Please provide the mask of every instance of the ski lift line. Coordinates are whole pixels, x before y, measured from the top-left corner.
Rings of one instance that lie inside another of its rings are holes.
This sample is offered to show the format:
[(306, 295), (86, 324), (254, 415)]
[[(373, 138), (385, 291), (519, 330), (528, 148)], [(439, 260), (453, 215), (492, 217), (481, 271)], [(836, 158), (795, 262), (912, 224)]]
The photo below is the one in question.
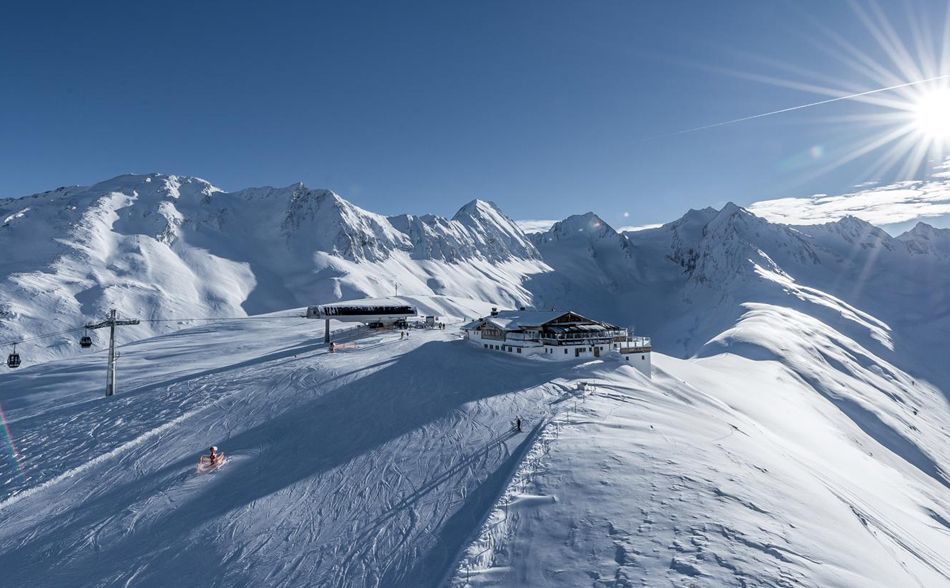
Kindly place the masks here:
[(302, 315), (293, 315), (291, 316), (284, 316), (262, 317), (258, 316), (236, 317), (216, 317), (200, 318), (196, 317), (192, 318), (149, 319), (141, 319), (141, 322), (147, 322), (151, 323), (162, 322), (178, 322), (201, 321), (206, 321), (210, 322), (219, 321), (264, 320), (291, 319), (296, 319), (307, 318)]
[[(154, 323), (163, 322), (175, 322), (206, 321), (210, 322), (219, 321), (264, 320), (289, 319), (301, 319), (306, 317), (299, 315), (292, 316), (260, 317), (204, 317), (157, 319), (140, 319), (140, 322)], [(19, 345), (25, 343), (83, 331), (88, 329), (91, 325), (83, 325), (85, 326), (60, 331), (44, 333), (14, 340), (0, 341), (0, 346), (9, 346), (15, 344)]]
[(84, 330), (86, 327), (80, 327), (62, 331), (45, 333), (15, 340), (11, 340), (0, 342), (0, 346), (5, 346), (17, 344), (18, 346), (20, 344), (37, 340), (45, 339), (61, 335), (65, 335)]

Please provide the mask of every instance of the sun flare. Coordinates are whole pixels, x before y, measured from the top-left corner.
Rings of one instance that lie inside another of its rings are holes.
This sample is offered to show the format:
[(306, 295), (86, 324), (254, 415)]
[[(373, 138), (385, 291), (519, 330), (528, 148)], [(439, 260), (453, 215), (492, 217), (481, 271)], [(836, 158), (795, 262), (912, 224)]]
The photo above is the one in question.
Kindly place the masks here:
[(939, 140), (950, 137), (950, 89), (943, 88), (923, 94), (917, 102), (914, 109), (915, 125), (918, 132), (931, 138)]
[(688, 130), (701, 130), (846, 102), (856, 103), (853, 110), (814, 118), (817, 123), (834, 130), (828, 136), (838, 138), (827, 145), (814, 145), (809, 150), (809, 171), (797, 175), (800, 180), (815, 178), (858, 160), (865, 160), (868, 166), (858, 174), (869, 180), (906, 179), (924, 176), (945, 163), (950, 155), (950, 3), (934, 18), (908, 7), (904, 22), (893, 22), (874, 0), (867, 3), (850, 2), (851, 10), (866, 29), (859, 43), (829, 28), (814, 42), (830, 61), (850, 73), (846, 76), (822, 74), (774, 59), (753, 57), (755, 61), (768, 67), (766, 73), (731, 71), (738, 77), (817, 95), (818, 100)]

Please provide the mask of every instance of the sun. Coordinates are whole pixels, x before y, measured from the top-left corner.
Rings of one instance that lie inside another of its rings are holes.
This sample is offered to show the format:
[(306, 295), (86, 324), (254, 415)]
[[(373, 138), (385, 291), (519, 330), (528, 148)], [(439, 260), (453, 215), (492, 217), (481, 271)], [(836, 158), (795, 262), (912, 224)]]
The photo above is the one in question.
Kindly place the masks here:
[(907, 2), (904, 23), (893, 22), (876, 0), (848, 3), (864, 30), (859, 38), (851, 39), (832, 29), (819, 27), (814, 43), (827, 57), (836, 73), (832, 75), (764, 56), (751, 56), (752, 60), (769, 68), (760, 72), (728, 71), (738, 77), (815, 95), (823, 99), (693, 129), (689, 132), (827, 106), (833, 103), (853, 103), (853, 109), (839, 104), (837, 112), (815, 117), (814, 122), (823, 126), (828, 145), (818, 144), (809, 151), (808, 168), (798, 170), (796, 181), (811, 180), (860, 160), (866, 162), (866, 168), (855, 172), (865, 179), (874, 180), (919, 178), (927, 175), (950, 158), (950, 2), (934, 14), (929, 6), (912, 7)]
[(943, 88), (925, 93), (917, 100), (914, 106), (914, 122), (917, 132), (935, 140), (941, 140), (950, 138), (950, 89)]

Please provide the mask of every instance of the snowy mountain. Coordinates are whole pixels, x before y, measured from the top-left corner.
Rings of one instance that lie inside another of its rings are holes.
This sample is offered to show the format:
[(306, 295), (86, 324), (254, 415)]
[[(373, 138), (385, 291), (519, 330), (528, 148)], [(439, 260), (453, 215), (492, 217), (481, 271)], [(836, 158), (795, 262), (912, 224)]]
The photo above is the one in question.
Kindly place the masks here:
[[(8, 253), (0, 264), (0, 340), (21, 340), (28, 334), (70, 329), (102, 316), (110, 309), (149, 321), (125, 331), (131, 340), (178, 327), (175, 318), (240, 316), (355, 297), (392, 294), (396, 286), (404, 293), (474, 296), (510, 306), (528, 301), (530, 296), (521, 286), (522, 276), (547, 269), (524, 234), (492, 204), (476, 200), (462, 208), (452, 221), (432, 216), (387, 218), (361, 209), (328, 190), (311, 190), (300, 184), (282, 188), (255, 188), (227, 194), (201, 179), (153, 174), (121, 176), (87, 188), (72, 187), (0, 202), (0, 246)], [(76, 352), (75, 336), (68, 335), (31, 351), (38, 360)]]
[[(476, 199), (450, 219), (427, 215), (382, 216), (361, 209), (332, 193), (299, 186), (222, 192), (203, 180), (152, 174), (0, 201), (0, 326), (2, 340), (73, 328), (115, 306), (122, 315), (157, 321), (123, 329), (125, 388), (106, 408), (100, 399), (102, 354), (79, 356), (73, 333), (21, 345), (28, 368), (0, 375), (0, 397), (16, 447), (0, 467), (0, 564), (16, 585), (164, 583), (191, 574), (200, 583), (394, 585), (756, 585), (933, 586), (949, 584), (950, 370), (942, 352), (950, 335), (950, 232), (920, 224), (896, 238), (855, 216), (807, 226), (777, 225), (734, 205), (692, 211), (662, 227), (621, 233), (592, 213), (573, 216), (528, 236), (493, 204)], [(459, 322), (494, 305), (569, 308), (653, 336), (656, 371), (651, 382), (608, 359), (563, 365), (487, 356), (457, 340), (456, 327), (407, 339), (352, 333), (358, 345), (351, 353), (328, 355), (314, 321), (293, 319), (302, 305), (363, 296), (391, 295), (395, 284), (408, 301)], [(192, 452), (215, 441), (234, 454), (233, 469), (207, 481), (193, 478)], [(190, 326), (189, 317), (237, 317), (277, 311), (281, 318)], [(195, 545), (214, 545), (213, 564), (207, 568), (189, 553)], [(518, 436), (506, 429), (514, 414), (526, 416), (531, 430)], [(37, 576), (54, 560), (45, 584)]]
[(911, 252), (922, 255), (934, 255), (940, 257), (950, 257), (950, 229), (938, 229), (919, 221), (914, 227), (898, 237), (899, 240), (903, 241)]
[[(938, 318), (946, 302), (939, 299), (950, 245), (945, 231), (921, 225), (896, 238), (856, 218), (847, 216), (832, 224), (795, 227), (770, 223), (736, 206), (687, 212), (681, 219), (654, 229), (620, 234), (593, 213), (569, 217), (542, 233), (527, 235), (492, 203), (476, 199), (462, 207), (452, 220), (431, 215), (386, 217), (358, 208), (332, 192), (295, 185), (284, 188), (254, 188), (227, 194), (201, 179), (154, 174), (118, 177), (88, 188), (65, 188), (24, 198), (0, 201), (0, 243), (9, 253), (0, 265), (0, 340), (18, 340), (31, 333), (70, 329), (101, 316), (110, 308), (151, 321), (128, 330), (131, 339), (178, 328), (174, 318), (240, 316), (341, 299), (392, 294), (397, 286), (403, 293), (477, 297), (504, 306), (531, 304), (605, 314), (608, 319), (651, 334), (665, 350), (687, 357), (736, 321), (746, 301), (797, 303), (785, 286), (762, 276), (782, 276), (862, 308), (881, 312), (886, 323), (903, 320), (889, 315), (895, 307), (887, 292), (904, 292), (903, 307), (914, 308), (920, 296), (933, 301)], [(74, 335), (34, 349), (38, 359), (76, 352)]]

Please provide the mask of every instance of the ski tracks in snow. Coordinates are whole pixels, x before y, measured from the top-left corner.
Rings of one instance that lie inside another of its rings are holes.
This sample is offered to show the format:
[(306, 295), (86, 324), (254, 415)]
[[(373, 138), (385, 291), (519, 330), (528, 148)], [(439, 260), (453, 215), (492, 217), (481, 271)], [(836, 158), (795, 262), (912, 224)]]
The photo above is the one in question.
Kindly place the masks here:
[[(43, 443), (55, 444), (62, 458), (34, 468), (46, 477), (41, 484), (19, 489), (0, 506), (0, 560), (9, 580), (41, 587), (81, 576), (91, 583), (167, 584), (176, 578), (241, 585), (335, 584), (376, 586), (432, 584), (445, 575), (502, 490), (526, 450), (529, 437), (510, 430), (512, 420), (520, 414), (531, 427), (545, 419), (556, 390), (547, 384), (564, 366), (483, 355), (444, 333), (415, 333), (411, 341), (383, 341), (359, 352), (332, 354), (320, 351), (193, 378), (179, 378), (167, 388), (115, 398), (118, 402), (80, 405), (70, 413), (19, 425), (39, 435), (48, 426)], [(226, 468), (201, 476), (194, 475), (194, 461), (207, 444), (218, 443), (230, 458)], [(492, 369), (506, 373), (500, 385), (483, 379)], [(43, 579), (35, 575), (42, 562), (53, 562)], [(90, 459), (89, 431), (101, 450)], [(71, 441), (86, 435), (85, 444)], [(482, 362), (469, 361), (474, 352)]]

